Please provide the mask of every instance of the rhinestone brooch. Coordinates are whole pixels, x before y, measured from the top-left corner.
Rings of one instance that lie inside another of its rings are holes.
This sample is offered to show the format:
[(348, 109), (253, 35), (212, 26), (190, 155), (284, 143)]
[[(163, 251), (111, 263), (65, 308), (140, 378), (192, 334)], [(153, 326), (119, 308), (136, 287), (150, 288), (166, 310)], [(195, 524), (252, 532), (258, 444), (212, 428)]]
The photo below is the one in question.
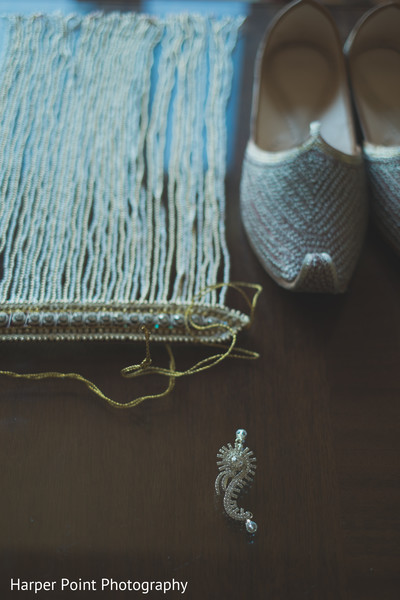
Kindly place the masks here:
[(237, 498), (244, 487), (252, 483), (256, 467), (256, 459), (248, 447), (244, 448), (243, 445), (248, 433), (243, 428), (236, 431), (236, 437), (234, 446), (229, 443), (221, 448), (217, 455), (217, 465), (220, 472), (217, 477), (215, 483), (215, 490), (218, 496), (222, 491), (224, 494), (223, 506), (228, 516), (235, 520), (244, 522), (248, 533), (253, 534), (257, 531), (257, 524), (253, 521), (253, 517), (252, 513), (243, 509), (238, 507)]

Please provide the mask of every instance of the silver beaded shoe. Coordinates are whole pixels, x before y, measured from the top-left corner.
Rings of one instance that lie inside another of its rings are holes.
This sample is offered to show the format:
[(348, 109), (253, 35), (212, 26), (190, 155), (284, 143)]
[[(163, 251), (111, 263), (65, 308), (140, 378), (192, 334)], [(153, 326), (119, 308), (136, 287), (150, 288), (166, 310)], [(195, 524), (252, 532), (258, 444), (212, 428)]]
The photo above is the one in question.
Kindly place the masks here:
[(363, 148), (367, 174), (371, 192), (371, 206), (374, 219), (389, 243), (400, 253), (400, 61), (400, 3), (391, 3), (377, 7), (366, 13), (353, 29), (345, 45), (354, 100), (364, 138)]
[(257, 61), (253, 99), (251, 135), (244, 158), (241, 186), (241, 202), (242, 218), (250, 243), (265, 269), (279, 285), (294, 291), (332, 293), (343, 292), (347, 287), (360, 253), (366, 227), (367, 211), (361, 149), (356, 145), (344, 60), (336, 27), (327, 10), (312, 0), (300, 0), (291, 4), (274, 20), (260, 49)]

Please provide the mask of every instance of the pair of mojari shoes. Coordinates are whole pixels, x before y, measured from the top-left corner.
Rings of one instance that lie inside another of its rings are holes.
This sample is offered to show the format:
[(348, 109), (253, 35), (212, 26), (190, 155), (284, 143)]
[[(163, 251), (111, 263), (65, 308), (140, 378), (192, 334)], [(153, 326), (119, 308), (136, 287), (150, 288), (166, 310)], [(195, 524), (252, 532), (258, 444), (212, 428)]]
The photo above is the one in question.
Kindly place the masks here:
[[(242, 219), (251, 245), (266, 270), (279, 285), (291, 290), (309, 292), (336, 293), (345, 291), (355, 268), (365, 236), (368, 208), (366, 178), (372, 194), (372, 210), (378, 224), (390, 243), (400, 252), (400, 4), (382, 5), (366, 14), (356, 26), (347, 40), (344, 53), (335, 23), (326, 9), (313, 0), (299, 0), (287, 6), (271, 24), (257, 57), (252, 113), (251, 136), (244, 158), (241, 186)], [(364, 141), (362, 148), (357, 144), (348, 78)]]

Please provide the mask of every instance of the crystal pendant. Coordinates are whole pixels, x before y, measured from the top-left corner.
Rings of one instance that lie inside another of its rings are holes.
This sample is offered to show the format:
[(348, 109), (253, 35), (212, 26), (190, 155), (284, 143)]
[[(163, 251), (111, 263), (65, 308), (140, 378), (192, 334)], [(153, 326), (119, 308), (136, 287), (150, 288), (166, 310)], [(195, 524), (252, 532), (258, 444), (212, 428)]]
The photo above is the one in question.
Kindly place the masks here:
[(246, 522), (246, 529), (248, 533), (252, 534), (256, 533), (258, 527), (256, 523), (253, 521), (249, 519), (247, 519)]

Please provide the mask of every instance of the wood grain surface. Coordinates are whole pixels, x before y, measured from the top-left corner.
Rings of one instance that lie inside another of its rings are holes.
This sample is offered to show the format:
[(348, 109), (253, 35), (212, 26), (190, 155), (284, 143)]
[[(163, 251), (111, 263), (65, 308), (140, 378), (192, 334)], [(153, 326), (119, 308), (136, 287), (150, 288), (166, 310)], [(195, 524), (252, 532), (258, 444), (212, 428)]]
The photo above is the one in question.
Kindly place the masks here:
[[(244, 56), (241, 81), (233, 160), (226, 182), (228, 238), (232, 261), (232, 279), (260, 283), (264, 288), (253, 329), (241, 337), (240, 345), (260, 352), (259, 361), (227, 361), (210, 371), (180, 380), (170, 397), (147, 401), (131, 411), (112, 410), (76, 381), (16, 381), (2, 377), (0, 399), (0, 598), (59, 598), (180, 597), (181, 592), (99, 592), (102, 577), (119, 581), (187, 581), (185, 596), (191, 600), (236, 598), (278, 600), (396, 600), (400, 597), (399, 466), (400, 438), (400, 262), (371, 223), (360, 260), (348, 292), (340, 296), (298, 295), (279, 288), (262, 269), (245, 240), (238, 209), (241, 161), (248, 134), (253, 65), (257, 45), (276, 6), (254, 6), (243, 31)], [(145, 388), (161, 389), (165, 381), (121, 380), (118, 370), (143, 358), (144, 347), (127, 343), (1, 344), (0, 368), (24, 372), (56, 370), (81, 372), (116, 400), (126, 401)], [(258, 466), (253, 486), (240, 502), (253, 512), (260, 529), (252, 538), (224, 516), (221, 501), (215, 498), (216, 454), (220, 446), (233, 441), (238, 426), (248, 430), (247, 444), (256, 453)], [(10, 592), (10, 578), (37, 581), (96, 581), (97, 591)], [(332, 9), (345, 35), (364, 7)], [(189, 364), (203, 356), (197, 348), (176, 348), (178, 365)], [(155, 360), (168, 363), (164, 348), (153, 348)]]

